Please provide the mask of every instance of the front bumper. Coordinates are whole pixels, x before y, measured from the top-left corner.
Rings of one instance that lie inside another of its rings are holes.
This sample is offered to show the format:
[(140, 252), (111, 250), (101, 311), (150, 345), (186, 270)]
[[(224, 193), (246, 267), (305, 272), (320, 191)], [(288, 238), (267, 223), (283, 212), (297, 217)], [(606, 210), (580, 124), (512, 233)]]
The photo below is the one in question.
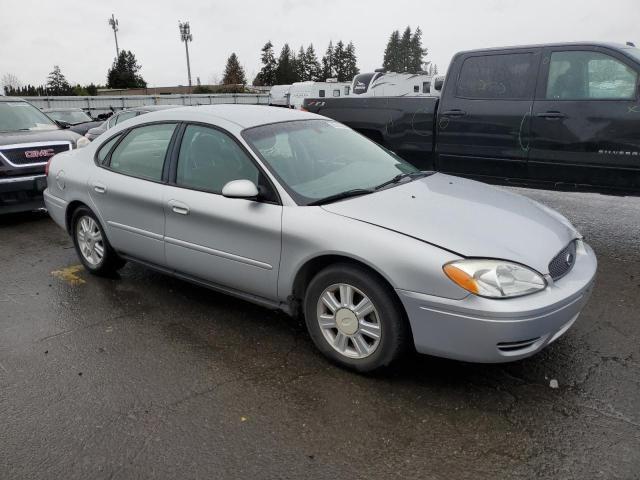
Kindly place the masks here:
[(556, 282), (550, 280), (549, 285), (544, 291), (518, 298), (498, 300), (470, 295), (461, 300), (448, 299), (402, 290), (396, 290), (409, 317), (417, 352), (471, 362), (486, 363), (508, 362), (528, 357), (538, 352), (565, 333), (575, 321), (589, 298), (593, 286), (597, 265), (595, 254), (589, 245), (579, 240), (575, 263), (570, 273)]
[(0, 214), (29, 211), (44, 208), (43, 195), (43, 191), (46, 187), (46, 175), (29, 175), (31, 176), (13, 177), (0, 177)]

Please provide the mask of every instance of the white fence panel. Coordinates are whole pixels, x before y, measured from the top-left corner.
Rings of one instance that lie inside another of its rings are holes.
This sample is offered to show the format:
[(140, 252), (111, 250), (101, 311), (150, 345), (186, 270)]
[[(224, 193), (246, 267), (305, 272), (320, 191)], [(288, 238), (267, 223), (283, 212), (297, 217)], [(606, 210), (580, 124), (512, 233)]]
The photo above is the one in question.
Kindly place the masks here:
[(95, 115), (113, 110), (118, 110), (149, 105), (199, 105), (222, 104), (246, 104), (269, 105), (269, 94), (200, 94), (186, 95), (172, 94), (167, 95), (95, 96), (69, 96), (23, 97), (39, 108), (81, 108), (90, 112)]

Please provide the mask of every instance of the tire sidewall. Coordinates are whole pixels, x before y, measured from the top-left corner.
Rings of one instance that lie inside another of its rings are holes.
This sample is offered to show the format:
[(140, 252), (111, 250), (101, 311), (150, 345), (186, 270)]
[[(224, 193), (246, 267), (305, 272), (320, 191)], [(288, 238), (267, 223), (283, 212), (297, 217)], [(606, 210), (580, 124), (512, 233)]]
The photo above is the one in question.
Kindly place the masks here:
[[(111, 258), (113, 252), (109, 244), (104, 230), (97, 216), (87, 207), (80, 207), (74, 211), (71, 224), (72, 228), (72, 236), (75, 249), (80, 260), (86, 269), (93, 273), (106, 273), (111, 262)], [(81, 252), (77, 236), (77, 229), (79, 220), (86, 216), (92, 218), (96, 223), (101, 233), (104, 247), (104, 253), (101, 262), (97, 265), (92, 265), (86, 261), (85, 257)]]
[[(390, 292), (388, 287), (374, 275), (364, 269), (349, 265), (337, 265), (326, 269), (317, 274), (310, 283), (305, 293), (304, 304), (305, 321), (310, 335), (317, 348), (326, 356), (339, 365), (361, 372), (368, 372), (387, 365), (397, 357), (403, 350), (406, 333), (406, 321), (401, 308)], [(317, 303), (322, 292), (328, 287), (337, 283), (347, 283), (363, 292), (373, 303), (379, 315), (379, 321), (381, 325), (381, 336), (379, 345), (374, 353), (362, 359), (349, 358), (340, 354), (326, 340), (317, 321)]]

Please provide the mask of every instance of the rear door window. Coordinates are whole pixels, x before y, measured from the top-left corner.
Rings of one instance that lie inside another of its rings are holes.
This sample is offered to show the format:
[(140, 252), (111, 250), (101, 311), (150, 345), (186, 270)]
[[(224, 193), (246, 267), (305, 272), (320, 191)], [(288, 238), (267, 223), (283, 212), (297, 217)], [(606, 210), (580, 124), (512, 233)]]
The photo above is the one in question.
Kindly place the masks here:
[(111, 170), (127, 175), (154, 181), (161, 181), (164, 161), (171, 138), (176, 126), (175, 124), (155, 124), (138, 127), (131, 130), (115, 149), (111, 155), (109, 166)]
[(546, 91), (546, 98), (557, 100), (623, 99), (634, 99), (636, 95), (636, 88), (638, 77), (637, 72), (619, 60), (609, 55), (593, 51), (560, 51), (552, 53), (549, 66)]
[(457, 85), (457, 97), (480, 99), (524, 100), (533, 98), (535, 83), (535, 78), (533, 54), (529, 53), (517, 53), (513, 54), (499, 54), (468, 57), (463, 63)]

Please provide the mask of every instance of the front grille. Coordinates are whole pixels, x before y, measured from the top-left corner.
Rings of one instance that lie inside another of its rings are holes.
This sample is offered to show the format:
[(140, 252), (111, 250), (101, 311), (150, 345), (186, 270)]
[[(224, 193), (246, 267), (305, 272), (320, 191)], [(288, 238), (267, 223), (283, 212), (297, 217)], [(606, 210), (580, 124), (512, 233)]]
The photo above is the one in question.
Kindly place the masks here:
[(558, 280), (567, 274), (571, 270), (574, 265), (576, 257), (576, 241), (574, 240), (556, 255), (551, 261), (548, 266), (550, 275), (555, 281)]
[(0, 155), (13, 166), (26, 166), (46, 163), (53, 155), (72, 149), (69, 142), (59, 143), (48, 144), (46, 143), (34, 145), (23, 145), (0, 149)]

